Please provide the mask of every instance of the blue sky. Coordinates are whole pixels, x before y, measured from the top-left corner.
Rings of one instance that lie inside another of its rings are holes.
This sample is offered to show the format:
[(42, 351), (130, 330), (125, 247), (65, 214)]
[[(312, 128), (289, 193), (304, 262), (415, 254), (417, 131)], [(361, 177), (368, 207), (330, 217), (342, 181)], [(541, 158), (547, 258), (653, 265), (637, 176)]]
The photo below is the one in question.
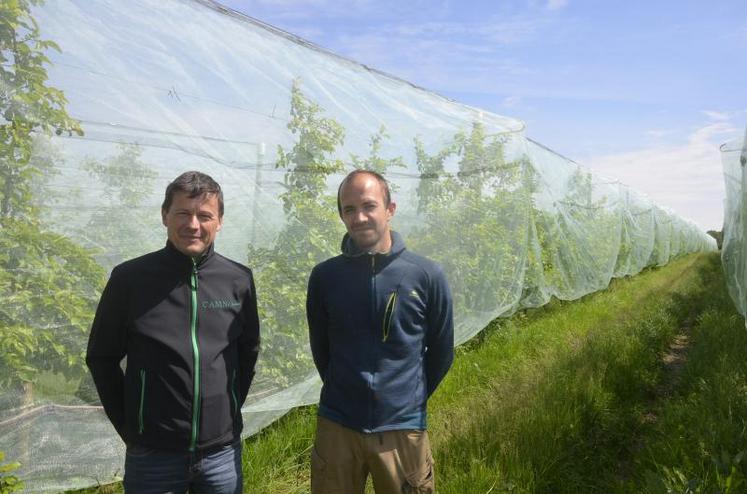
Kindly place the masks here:
[(619, 179), (707, 229), (721, 229), (724, 191), (718, 145), (742, 135), (747, 118), (747, 9), (743, 1), (630, 1), (624, 2), (561, 0), (491, 1), (413, 0), (409, 2), (379, 0), (221, 0), (222, 4), (313, 42), (339, 54), (397, 76), (461, 102), (526, 121), (528, 136), (601, 174)]

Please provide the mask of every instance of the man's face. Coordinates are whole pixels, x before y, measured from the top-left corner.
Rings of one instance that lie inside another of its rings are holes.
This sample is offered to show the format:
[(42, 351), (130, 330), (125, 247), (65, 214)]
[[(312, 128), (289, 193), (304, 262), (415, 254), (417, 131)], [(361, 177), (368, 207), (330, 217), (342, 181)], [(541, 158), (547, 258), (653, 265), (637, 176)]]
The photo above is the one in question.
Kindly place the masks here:
[(222, 227), (222, 218), (219, 214), (218, 197), (214, 194), (206, 194), (192, 198), (185, 192), (175, 192), (173, 200), (168, 211), (162, 210), (162, 220), (167, 229), (168, 238), (177, 250), (190, 257), (196, 257), (202, 254), (213, 243), (217, 233)]
[(367, 174), (357, 174), (346, 182), (340, 192), (341, 218), (346, 227), (348, 233), (359, 249), (371, 252), (388, 252), (391, 247), (390, 227), (389, 223), (397, 206), (392, 202), (385, 207), (384, 191), (376, 178)]

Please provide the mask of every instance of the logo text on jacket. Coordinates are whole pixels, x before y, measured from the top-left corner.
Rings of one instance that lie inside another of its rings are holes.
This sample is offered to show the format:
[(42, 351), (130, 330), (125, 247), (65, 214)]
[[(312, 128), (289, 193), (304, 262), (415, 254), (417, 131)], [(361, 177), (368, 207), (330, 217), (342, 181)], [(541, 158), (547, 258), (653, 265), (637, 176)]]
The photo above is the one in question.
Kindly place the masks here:
[(236, 300), (224, 299), (217, 299), (215, 300), (211, 300), (203, 301), (201, 305), (202, 309), (225, 309), (237, 307), (241, 306), (240, 302)]

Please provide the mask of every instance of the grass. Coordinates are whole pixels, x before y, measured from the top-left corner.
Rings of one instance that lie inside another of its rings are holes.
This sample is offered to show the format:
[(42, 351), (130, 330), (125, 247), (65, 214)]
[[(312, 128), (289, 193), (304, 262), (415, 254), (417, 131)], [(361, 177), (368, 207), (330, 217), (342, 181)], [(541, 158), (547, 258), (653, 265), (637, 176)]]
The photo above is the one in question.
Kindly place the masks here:
[(660, 356), (685, 320), (696, 313), (703, 298), (700, 271), (713, 264), (700, 255), (678, 260), (666, 268), (614, 283), (610, 289), (564, 305), (562, 310), (541, 311), (523, 321), (519, 316), (504, 322), (499, 330), (490, 330), (485, 338), (461, 357), (432, 404), (432, 431), (441, 493), (488, 492), (609, 492), (615, 484), (615, 472), (631, 448), (641, 417), (661, 376)]
[[(737, 485), (741, 478), (744, 422), (747, 413), (747, 364), (741, 364), (739, 351), (747, 341), (743, 321), (736, 317), (725, 294), (717, 255), (693, 255), (672, 262), (668, 266), (615, 282), (606, 290), (573, 302), (558, 302), (496, 321), (477, 338), (459, 348), (454, 367), (429, 403), (429, 425), (436, 462), (438, 493), (563, 492), (724, 492), (720, 490), (687, 491), (681, 487), (696, 482), (699, 486)], [(315, 421), (315, 406), (294, 410), (244, 444), (245, 493), (309, 493), (309, 461)], [(672, 395), (659, 396), (660, 384), (668, 379), (661, 357), (681, 328), (692, 326), (690, 358)], [(84, 492), (119, 492), (117, 486)], [(722, 380), (710, 379), (718, 366)]]
[(739, 493), (747, 492), (747, 415), (747, 360), (744, 353), (747, 348), (747, 332), (744, 321), (734, 309), (721, 276), (716, 276), (716, 284), (706, 279), (706, 284), (713, 287), (708, 296), (705, 308), (699, 314), (692, 331), (687, 362), (683, 369), (680, 381), (671, 398), (661, 403), (656, 412), (656, 419), (642, 432), (647, 442), (633, 457), (636, 475), (621, 488), (622, 492), (670, 493)]

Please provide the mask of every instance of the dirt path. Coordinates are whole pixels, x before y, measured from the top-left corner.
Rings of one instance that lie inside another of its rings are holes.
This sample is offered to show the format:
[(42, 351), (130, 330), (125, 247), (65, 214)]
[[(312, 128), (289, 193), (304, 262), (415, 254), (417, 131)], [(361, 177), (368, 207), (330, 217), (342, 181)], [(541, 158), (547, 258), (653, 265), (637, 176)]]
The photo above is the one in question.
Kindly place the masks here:
[(689, 318), (683, 324), (678, 335), (673, 340), (670, 344), (668, 349), (661, 357), (663, 369), (661, 382), (657, 386), (649, 403), (648, 410), (644, 415), (643, 423), (651, 423), (656, 422), (656, 416), (655, 411), (659, 404), (671, 397), (680, 380), (681, 374), (687, 360), (687, 354), (689, 349), (690, 337), (692, 326), (692, 322)]
[[(655, 388), (648, 403), (645, 411), (641, 414), (640, 421), (642, 427), (650, 426), (658, 421), (657, 411), (663, 402), (669, 399), (673, 394), (679, 383), (683, 369), (687, 361), (692, 325), (692, 321), (689, 317), (682, 325), (679, 332), (670, 343), (668, 349), (661, 355), (662, 371), (662, 379)], [(629, 480), (632, 476), (634, 466), (629, 458), (634, 456), (645, 447), (644, 435), (638, 434), (633, 439), (629, 457), (620, 461), (618, 465), (618, 478), (624, 481)]]

